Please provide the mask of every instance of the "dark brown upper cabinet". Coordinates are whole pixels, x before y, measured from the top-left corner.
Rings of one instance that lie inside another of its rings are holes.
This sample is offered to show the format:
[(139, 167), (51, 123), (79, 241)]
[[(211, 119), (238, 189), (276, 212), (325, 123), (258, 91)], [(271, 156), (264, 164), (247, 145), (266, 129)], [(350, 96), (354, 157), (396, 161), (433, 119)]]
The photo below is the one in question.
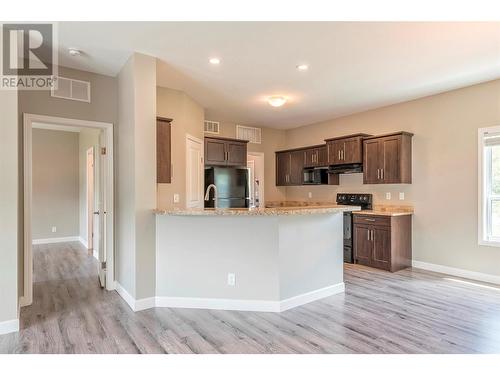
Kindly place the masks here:
[(328, 166), (328, 162), (327, 145), (319, 145), (317, 146), (313, 146), (309, 148), (304, 149), (303, 153), (304, 159), (304, 163), (303, 167), (317, 167)]
[(171, 125), (172, 119), (160, 117), (157, 117), (156, 142), (157, 148), (157, 183), (171, 183), (171, 171), (172, 167), (171, 152)]
[(276, 153), (276, 186), (293, 186), (302, 185), (303, 181), (304, 155), (304, 149), (298, 149), (300, 150), (281, 151)]
[(328, 164), (331, 165), (339, 165), (346, 164), (363, 163), (363, 139), (371, 135), (360, 133), (341, 137), (326, 139), (327, 146)]
[(205, 137), (205, 165), (210, 166), (247, 166), (247, 145), (248, 141), (217, 137)]
[(413, 134), (406, 132), (399, 132), (385, 135), (365, 138), (363, 142), (364, 153), (363, 170), (363, 184), (391, 184), (412, 183), (412, 138)]

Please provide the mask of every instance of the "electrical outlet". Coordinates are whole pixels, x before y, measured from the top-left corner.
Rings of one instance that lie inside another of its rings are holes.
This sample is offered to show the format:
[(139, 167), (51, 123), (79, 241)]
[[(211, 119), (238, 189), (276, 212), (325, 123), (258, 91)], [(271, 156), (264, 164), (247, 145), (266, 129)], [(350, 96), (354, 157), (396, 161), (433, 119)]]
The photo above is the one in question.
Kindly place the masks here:
[(312, 198), (312, 192), (308, 192), (308, 198)]
[(228, 273), (227, 276), (227, 285), (230, 286), (235, 286), (235, 274), (233, 273)]
[(391, 200), (391, 193), (390, 192), (386, 192), (386, 200)]
[(179, 203), (180, 201), (180, 197), (178, 193), (175, 193), (173, 196), (173, 202), (175, 203)]
[(405, 198), (405, 193), (404, 192), (400, 192), (399, 194), (399, 198), (400, 200), (404, 200)]
[(52, 233), (56, 233), (57, 231), (57, 230), (56, 226), (53, 226), (51, 230), (52, 230)]

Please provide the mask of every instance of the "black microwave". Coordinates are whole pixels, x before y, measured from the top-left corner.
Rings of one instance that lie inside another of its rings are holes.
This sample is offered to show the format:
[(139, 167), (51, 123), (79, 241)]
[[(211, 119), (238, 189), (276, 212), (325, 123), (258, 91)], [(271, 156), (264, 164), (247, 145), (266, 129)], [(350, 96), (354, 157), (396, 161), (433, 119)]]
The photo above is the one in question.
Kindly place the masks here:
[(326, 168), (304, 168), (303, 171), (303, 184), (307, 185), (311, 185), (328, 184), (328, 169)]

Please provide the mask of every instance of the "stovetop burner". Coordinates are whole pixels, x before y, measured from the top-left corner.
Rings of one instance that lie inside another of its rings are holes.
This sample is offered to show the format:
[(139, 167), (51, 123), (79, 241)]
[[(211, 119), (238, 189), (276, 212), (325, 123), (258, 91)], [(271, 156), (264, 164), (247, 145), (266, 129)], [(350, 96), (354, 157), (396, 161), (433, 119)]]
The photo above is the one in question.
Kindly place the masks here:
[(337, 193), (336, 202), (340, 205), (360, 206), (362, 210), (368, 210), (372, 209), (372, 194), (363, 194), (341, 193)]

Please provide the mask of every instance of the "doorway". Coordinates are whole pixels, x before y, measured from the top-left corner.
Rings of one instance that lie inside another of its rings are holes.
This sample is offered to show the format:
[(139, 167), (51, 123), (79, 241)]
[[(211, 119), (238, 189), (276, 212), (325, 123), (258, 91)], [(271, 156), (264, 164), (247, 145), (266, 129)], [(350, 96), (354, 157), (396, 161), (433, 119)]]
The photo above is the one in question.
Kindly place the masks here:
[(97, 258), (98, 258), (97, 252), (94, 252), (93, 240), (94, 236), (93, 218), (94, 212), (94, 155), (95, 147), (92, 147), (87, 150), (86, 168), (87, 184), (87, 200), (86, 204), (87, 216), (87, 247), (90, 255), (92, 255)]
[[(79, 129), (95, 129), (100, 130), (98, 144), (92, 147), (92, 156), (89, 161), (89, 153), (87, 149), (86, 172), (92, 175), (92, 188), (88, 189), (91, 182), (87, 182), (86, 207), (87, 217), (85, 227), (88, 231), (84, 239), (80, 237), (80, 242), (87, 242), (87, 248), (92, 247), (98, 259), (98, 270), (99, 280), (102, 286), (109, 290), (114, 290), (114, 284), (113, 205), (114, 200), (113, 193), (113, 124), (109, 123), (64, 118), (32, 114), (23, 114), (24, 130), (23, 148), (24, 152), (24, 227), (23, 294), (19, 301), (21, 306), (31, 305), (33, 301), (33, 234), (32, 229), (33, 189), (32, 185), (33, 181), (33, 128), (40, 127), (46, 129), (65, 131)], [(91, 170), (87, 167), (91, 161)], [(92, 205), (92, 215), (89, 214)], [(88, 198), (90, 193), (93, 199)], [(91, 224), (93, 230), (89, 230)], [(91, 233), (95, 233), (91, 239)]]
[(247, 166), (249, 170), (250, 202), (250, 207), (264, 207), (265, 203), (264, 188), (264, 177), (265, 173), (264, 164), (264, 153), (258, 152), (249, 152), (247, 155)]

